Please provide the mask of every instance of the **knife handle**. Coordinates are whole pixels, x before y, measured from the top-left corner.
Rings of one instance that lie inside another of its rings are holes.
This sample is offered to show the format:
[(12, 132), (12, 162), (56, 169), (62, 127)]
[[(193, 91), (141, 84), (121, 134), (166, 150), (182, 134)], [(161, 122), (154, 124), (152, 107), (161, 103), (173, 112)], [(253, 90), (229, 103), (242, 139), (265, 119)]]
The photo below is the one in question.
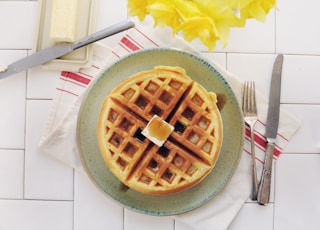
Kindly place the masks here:
[(131, 20), (125, 20), (104, 29), (86, 37), (74, 43), (72, 47), (74, 51), (75, 50), (78, 49), (92, 43), (100, 40), (109, 36), (113, 35), (131, 28), (135, 26), (135, 23)]
[(273, 143), (269, 143), (268, 141), (266, 149), (266, 153), (264, 165), (261, 179), (259, 187), (258, 196), (257, 200), (259, 204), (263, 205), (267, 205), (269, 203), (270, 191), (271, 186), (272, 166), (273, 162), (274, 148), (275, 144)]

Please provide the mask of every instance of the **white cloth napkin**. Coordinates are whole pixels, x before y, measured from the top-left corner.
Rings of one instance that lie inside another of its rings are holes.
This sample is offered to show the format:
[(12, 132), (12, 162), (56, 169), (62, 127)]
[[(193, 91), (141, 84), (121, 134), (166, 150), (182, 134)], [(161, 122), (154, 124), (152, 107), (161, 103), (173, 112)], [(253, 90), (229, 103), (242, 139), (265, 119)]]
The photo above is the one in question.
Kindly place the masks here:
[[(141, 49), (157, 47), (172, 47), (195, 53), (199, 55), (201, 54), (179, 37), (173, 37), (170, 31), (166, 29), (153, 28), (151, 22), (147, 20), (143, 23), (137, 22), (136, 27), (128, 31), (121, 39), (118, 43), (109, 48), (98, 43), (94, 45), (94, 54), (92, 67), (87, 69), (81, 69), (78, 73), (62, 72), (61, 73), (57, 87), (57, 91), (46, 126), (40, 141), (39, 145), (42, 152), (55, 158), (67, 165), (81, 171), (83, 170), (78, 154), (76, 142), (76, 129), (77, 117), (82, 98), (87, 88), (95, 77), (99, 75), (106, 67), (124, 55), (135, 51)], [(213, 199), (201, 207), (190, 212), (174, 216), (175, 219), (183, 222), (192, 228), (202, 230), (210, 229), (220, 230), (227, 229), (230, 224), (244, 203), (249, 197), (251, 189), (249, 132), (247, 133), (243, 153), (239, 166), (231, 180), (223, 190)], [(259, 114), (259, 121), (256, 126), (255, 133), (256, 149), (258, 169), (261, 171), (264, 157), (265, 145), (265, 138), (262, 136), (265, 132), (265, 123), (268, 105), (268, 100), (257, 91), (257, 98)], [(299, 121), (281, 109), (279, 131), (274, 159), (277, 158), (299, 126)], [(235, 76), (212, 61), (211, 62), (227, 80), (233, 89), (241, 104), (242, 90), (243, 86), (241, 81)]]

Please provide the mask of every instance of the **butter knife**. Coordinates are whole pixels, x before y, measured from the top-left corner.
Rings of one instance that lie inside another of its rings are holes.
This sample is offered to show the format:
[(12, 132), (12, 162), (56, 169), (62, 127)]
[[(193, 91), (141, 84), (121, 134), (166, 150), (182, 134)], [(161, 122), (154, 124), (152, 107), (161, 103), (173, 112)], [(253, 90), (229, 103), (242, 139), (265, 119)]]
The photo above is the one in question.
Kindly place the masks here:
[(279, 54), (276, 58), (273, 69), (270, 89), (269, 104), (266, 126), (266, 135), (267, 143), (265, 159), (261, 180), (259, 186), (259, 188), (257, 200), (259, 204), (263, 205), (267, 205), (269, 202), (271, 182), (272, 167), (274, 151), (278, 128), (279, 121), (280, 105), (281, 80), (283, 60), (283, 55)]
[(47, 62), (60, 57), (75, 50), (107, 37), (118, 33), (131, 28), (136, 24), (131, 20), (125, 20), (104, 29), (86, 37), (81, 39), (74, 43), (65, 43), (67, 42), (58, 43), (15, 62), (0, 70), (0, 80), (4, 78), (14, 74), (20, 72)]

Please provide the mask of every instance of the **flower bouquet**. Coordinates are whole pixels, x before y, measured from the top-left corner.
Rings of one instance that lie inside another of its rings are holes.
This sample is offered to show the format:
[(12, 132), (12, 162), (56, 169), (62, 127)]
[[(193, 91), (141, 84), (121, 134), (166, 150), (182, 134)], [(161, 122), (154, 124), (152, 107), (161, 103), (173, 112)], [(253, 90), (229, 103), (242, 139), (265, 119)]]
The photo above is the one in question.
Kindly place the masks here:
[(129, 16), (137, 16), (142, 22), (148, 14), (154, 18), (154, 26), (167, 26), (171, 27), (174, 34), (182, 32), (184, 39), (188, 41), (191, 41), (197, 38), (210, 50), (214, 49), (218, 40), (221, 41), (222, 46), (225, 47), (228, 36), (229, 36), (230, 28), (235, 27), (244, 27), (246, 23), (247, 19), (255, 19), (264, 23), (267, 15), (271, 9), (276, 7), (276, 0), (128, 0)]

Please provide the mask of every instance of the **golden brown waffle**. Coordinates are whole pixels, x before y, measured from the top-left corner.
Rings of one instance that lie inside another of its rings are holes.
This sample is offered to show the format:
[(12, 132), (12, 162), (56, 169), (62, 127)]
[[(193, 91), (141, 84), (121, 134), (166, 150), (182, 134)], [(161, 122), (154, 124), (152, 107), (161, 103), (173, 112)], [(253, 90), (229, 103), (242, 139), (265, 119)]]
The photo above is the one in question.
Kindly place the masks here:
[[(218, 158), (222, 142), (222, 121), (216, 103), (216, 95), (208, 92), (199, 84), (188, 77), (183, 69), (178, 67), (158, 66), (151, 70), (140, 72), (128, 78), (111, 91), (104, 101), (99, 117), (98, 126), (98, 140), (101, 153), (108, 167), (117, 178), (129, 187), (143, 193), (150, 194), (169, 194), (185, 190), (199, 182), (212, 170)], [(143, 135), (142, 131), (155, 114), (173, 126), (174, 130), (162, 146), (156, 145)]]

